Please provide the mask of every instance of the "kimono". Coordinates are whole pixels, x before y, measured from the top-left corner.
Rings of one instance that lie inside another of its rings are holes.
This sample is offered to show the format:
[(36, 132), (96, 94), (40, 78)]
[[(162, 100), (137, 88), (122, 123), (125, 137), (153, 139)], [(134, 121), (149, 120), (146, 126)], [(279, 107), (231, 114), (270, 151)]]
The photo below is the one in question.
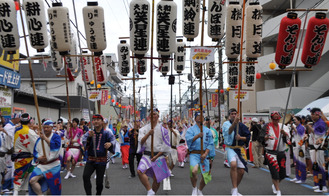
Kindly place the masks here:
[(209, 158), (211, 158), (215, 157), (215, 150), (214, 146), (213, 137), (211, 130), (204, 126), (203, 127), (203, 150), (209, 149), (209, 152), (207, 158), (201, 164), (201, 155), (197, 153), (193, 153), (193, 151), (200, 151), (201, 149), (201, 138), (199, 138), (193, 142), (193, 138), (200, 133), (200, 129), (197, 124), (188, 129), (185, 136), (188, 148), (191, 153), (190, 156), (190, 177), (192, 177), (192, 172), (193, 168), (197, 165), (199, 166), (199, 172), (201, 172), (204, 179), (205, 183), (206, 184), (211, 181), (210, 166), (208, 157)]
[[(300, 124), (295, 128), (297, 129), (297, 133), (294, 135), (296, 146), (293, 147), (294, 162), (295, 160), (296, 164), (296, 167), (295, 165), (296, 172), (295, 172), (297, 180), (302, 180), (300, 181), (305, 182), (306, 178), (306, 169), (305, 150), (305, 144), (303, 140), (303, 139), (305, 135), (305, 127), (301, 124)], [(301, 155), (300, 152), (303, 152)], [(302, 155), (304, 156), (299, 156)]]
[[(80, 155), (82, 144), (82, 140), (83, 132), (80, 128), (76, 128), (76, 129), (71, 128), (71, 131), (67, 131), (67, 135), (66, 136), (69, 141), (70, 141), (69, 144), (68, 148), (67, 148), (64, 160), (64, 162), (66, 162), (68, 158), (72, 156), (75, 161), (75, 163), (77, 163)], [(76, 141), (75, 143), (71, 144), (71, 141)]]
[[(2, 188), (3, 190), (7, 189), (9, 190), (13, 189), (13, 181), (14, 165), (13, 161), (11, 159), (11, 155), (7, 154), (4, 158), (5, 158), (6, 172), (4, 176), (4, 183)], [(8, 145), (8, 150), (9, 150), (14, 147), (13, 146), (14, 140), (14, 136), (16, 128), (12, 121), (10, 121), (4, 126), (4, 130), (9, 134), (5, 136), (6, 139), (9, 146)]]
[(238, 127), (239, 125), (239, 135), (243, 137), (246, 137), (246, 141), (239, 140), (237, 143), (236, 138), (235, 140), (237, 129), (236, 131), (236, 126), (235, 128), (231, 134), (229, 134), (229, 129), (232, 124), (231, 121), (227, 121), (223, 123), (222, 130), (224, 139), (226, 155), (227, 155), (228, 163), (231, 163), (231, 161), (233, 157), (237, 156), (244, 166), (244, 170), (248, 173), (247, 162), (247, 158), (246, 153), (244, 147), (244, 145), (248, 145), (250, 138), (251, 135), (249, 130), (248, 129), (243, 123), (239, 122)]
[(29, 129), (28, 125), (22, 125), (15, 130), (14, 141), (14, 153), (12, 156), (12, 160), (16, 161), (15, 162), (14, 181), (14, 189), (18, 191), (23, 190), (28, 190), (29, 177), (28, 177), (33, 170), (33, 165), (32, 165), (34, 146), (36, 141), (39, 137), (36, 132), (30, 129)]
[[(158, 124), (154, 127), (154, 147), (153, 145), (154, 155), (161, 152), (165, 153), (163, 155), (158, 157), (153, 163), (151, 160), (151, 136), (149, 136), (143, 146), (140, 145), (142, 139), (151, 129), (151, 124), (148, 124), (139, 130), (138, 140), (139, 144), (137, 153), (144, 152), (137, 169), (152, 178), (155, 173), (155, 175), (158, 183), (164, 179), (170, 176), (170, 172), (166, 164), (165, 155), (168, 155), (170, 153), (171, 149), (168, 130), (162, 127), (160, 123), (156, 123)], [(160, 169), (163, 173), (157, 171)]]
[(59, 130), (55, 132), (57, 133), (56, 134), (60, 136), (61, 140), (61, 146), (60, 151), (59, 158), (61, 162), (61, 166), (64, 167), (65, 167), (64, 157), (65, 147), (64, 149), (65, 143), (65, 130)]
[(180, 135), (179, 131), (175, 129), (172, 130), (178, 135), (176, 137), (174, 134), (169, 131), (170, 140), (171, 144), (171, 146), (176, 147), (171, 149), (171, 152), (169, 157), (171, 161), (174, 165), (176, 164), (178, 160), (177, 147), (179, 144), (181, 138)]
[[(36, 142), (33, 153), (34, 157), (33, 163), (35, 166), (31, 175), (30, 179), (35, 176), (42, 175), (43, 177), (39, 182), (42, 189), (42, 193), (49, 189), (52, 195), (61, 195), (61, 178), (60, 174), (61, 164), (59, 157), (60, 156), (61, 142), (61, 138), (59, 135), (52, 133), (49, 138), (50, 140), (50, 145), (45, 141), (39, 138)], [(37, 159), (43, 155), (42, 142), (44, 143), (45, 152), (48, 162), (46, 163), (38, 163)], [(35, 195), (35, 193), (31, 187), (29, 187), (29, 195)]]
[[(6, 159), (8, 155), (6, 154), (9, 149), (11, 148), (11, 144), (9, 143), (9, 139), (7, 135), (3, 132), (0, 132), (0, 182), (1, 182), (3, 178), (6, 173), (5, 172), (7, 168)], [(7, 189), (12, 183), (12, 179), (10, 180), (5, 181), (5, 178), (4, 180), (3, 191), (6, 187), (5, 186), (6, 181), (7, 183)]]

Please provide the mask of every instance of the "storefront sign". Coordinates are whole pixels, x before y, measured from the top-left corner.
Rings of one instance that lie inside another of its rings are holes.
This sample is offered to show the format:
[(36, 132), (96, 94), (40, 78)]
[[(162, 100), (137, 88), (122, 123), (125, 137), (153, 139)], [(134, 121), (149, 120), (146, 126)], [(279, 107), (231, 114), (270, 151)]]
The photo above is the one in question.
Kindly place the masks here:
[(20, 74), (13, 71), (7, 70), (9, 69), (1, 68), (0, 66), (0, 85), (1, 85), (13, 88), (20, 88), (21, 79), (21, 75)]
[(7, 88), (0, 88), (0, 107), (11, 107), (12, 105), (12, 90)]

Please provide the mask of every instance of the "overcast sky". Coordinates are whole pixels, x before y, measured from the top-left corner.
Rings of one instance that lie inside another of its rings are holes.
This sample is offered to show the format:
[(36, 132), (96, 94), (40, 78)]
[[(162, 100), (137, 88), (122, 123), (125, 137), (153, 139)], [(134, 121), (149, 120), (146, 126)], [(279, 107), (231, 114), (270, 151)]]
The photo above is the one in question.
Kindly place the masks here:
[[(117, 46), (120, 42), (119, 37), (129, 37), (129, 4), (132, 0), (98, 0), (99, 6), (103, 7), (105, 11), (105, 23), (107, 43), (107, 47), (105, 53), (117, 53)], [(168, 85), (168, 77), (160, 77), (162, 73), (154, 71), (154, 87), (153, 91), (158, 107), (161, 112), (168, 112), (168, 106), (170, 102), (170, 85)], [(82, 8), (87, 5), (87, 0), (75, 0), (75, 5), (78, 21), (79, 30), (84, 34), (84, 29), (82, 13)], [(186, 58), (187, 60), (185, 69), (181, 78), (182, 82), (181, 87), (181, 94), (183, 95), (191, 83), (187, 80), (187, 73), (190, 73), (189, 50), (191, 49), (187, 49), (187, 54)], [(182, 36), (182, 0), (173, 0), (176, 2), (178, 11), (177, 16), (177, 36)], [(150, 60), (148, 60), (148, 71), (142, 77), (147, 77), (147, 80), (141, 80), (136, 82), (136, 90), (137, 92), (140, 86), (145, 86), (150, 84), (150, 66)], [(75, 23), (73, 4), (71, 0), (62, 1), (64, 7), (68, 7), (70, 11), (70, 19)], [(173, 98), (174, 100), (176, 95), (177, 103), (179, 100), (179, 96), (178, 77), (176, 77), (175, 84), (173, 87)], [(187, 45), (194, 46), (200, 46), (201, 41), (201, 29), (200, 33), (194, 42), (190, 42), (186, 43), (186, 39), (184, 37), (184, 41)], [(127, 87), (126, 96), (132, 95), (132, 88), (133, 86), (131, 81), (127, 81), (122, 85)], [(215, 42), (211, 42), (211, 38), (207, 37), (207, 31), (205, 30), (204, 46), (217, 44)], [(140, 90), (141, 102), (145, 101), (146, 89), (145, 87)], [(26, 52), (24, 44), (22, 41), (20, 49), (22, 53)], [(82, 47), (86, 48), (86, 41), (81, 38), (81, 43)], [(224, 88), (227, 88), (226, 73), (224, 76)], [(154, 43), (154, 56), (158, 56), (156, 50), (156, 46)], [(217, 88), (219, 82), (217, 82), (210, 88)], [(150, 89), (148, 85), (148, 100), (150, 97)], [(214, 81), (208, 81), (208, 88)], [(54, 0), (47, 0), (49, 4), (56, 1)], [(158, 60), (154, 60), (153, 64), (158, 65)], [(155, 9), (157, 4), (160, 0), (155, 0)], [(132, 68), (131, 71), (128, 77), (132, 77)], [(35, 54), (35, 50), (31, 50), (32, 55)], [(218, 65), (216, 65), (216, 72), (218, 72)], [(224, 72), (226, 71), (226, 66), (223, 66)], [(218, 59), (216, 52), (215, 59)], [(147, 104), (150, 105), (150, 99)], [(49, 7), (46, 3), (45, 7)], [(149, 0), (149, 1), (151, 5), (151, 0)], [(72, 29), (74, 28), (71, 24)]]

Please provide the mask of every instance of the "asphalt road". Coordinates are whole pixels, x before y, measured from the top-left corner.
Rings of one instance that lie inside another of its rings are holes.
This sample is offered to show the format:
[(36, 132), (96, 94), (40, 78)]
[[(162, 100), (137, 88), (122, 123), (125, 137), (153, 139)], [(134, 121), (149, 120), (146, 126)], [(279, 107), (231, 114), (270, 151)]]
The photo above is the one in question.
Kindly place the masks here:
[[(137, 177), (129, 179), (130, 171), (122, 168), (121, 159), (117, 158), (115, 164), (111, 164), (109, 169), (110, 177), (110, 189), (103, 188), (103, 195), (146, 195), (146, 191), (145, 189)], [(249, 164), (249, 173), (246, 173), (239, 187), (239, 192), (244, 195), (274, 195), (271, 188), (272, 183), (269, 171), (265, 168), (257, 169), (251, 168), (252, 164)], [(232, 186), (229, 172), (231, 171), (223, 166), (224, 157), (223, 152), (217, 150), (212, 169), (212, 181), (207, 184), (203, 191), (203, 195), (230, 195)], [(192, 188), (189, 177), (189, 163), (186, 163), (184, 169), (176, 166), (173, 171), (175, 176), (171, 178), (171, 191), (163, 191), (162, 183), (157, 195), (191, 195), (192, 191)], [(70, 178), (66, 180), (63, 179), (66, 172), (62, 173), (62, 195), (85, 195), (83, 184), (82, 175), (84, 167), (77, 167), (74, 173), (78, 177), (74, 178)], [(327, 193), (314, 193), (312, 189), (313, 184), (309, 178), (306, 184), (297, 184), (290, 182), (290, 178), (287, 178), (282, 181), (280, 187), (282, 195), (318, 195), (329, 194)], [(92, 175), (93, 193), (94, 195), (96, 192), (95, 181)]]

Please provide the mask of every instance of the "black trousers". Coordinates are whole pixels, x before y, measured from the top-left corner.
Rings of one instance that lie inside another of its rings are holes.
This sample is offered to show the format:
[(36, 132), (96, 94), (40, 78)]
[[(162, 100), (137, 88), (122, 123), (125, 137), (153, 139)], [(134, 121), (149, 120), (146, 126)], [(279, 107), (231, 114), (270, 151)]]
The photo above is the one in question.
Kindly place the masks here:
[(135, 176), (136, 174), (135, 175), (134, 162), (134, 158), (136, 155), (137, 163), (137, 168), (142, 157), (142, 154), (134, 153), (130, 153), (129, 156), (129, 167), (131, 174), (131, 176)]
[(96, 176), (97, 174), (96, 183), (96, 195), (101, 195), (103, 188), (103, 180), (106, 167), (106, 165), (95, 164), (93, 163), (87, 162), (84, 169), (83, 176), (84, 188), (87, 196), (88, 195), (92, 195), (92, 193), (91, 176), (96, 169)]

